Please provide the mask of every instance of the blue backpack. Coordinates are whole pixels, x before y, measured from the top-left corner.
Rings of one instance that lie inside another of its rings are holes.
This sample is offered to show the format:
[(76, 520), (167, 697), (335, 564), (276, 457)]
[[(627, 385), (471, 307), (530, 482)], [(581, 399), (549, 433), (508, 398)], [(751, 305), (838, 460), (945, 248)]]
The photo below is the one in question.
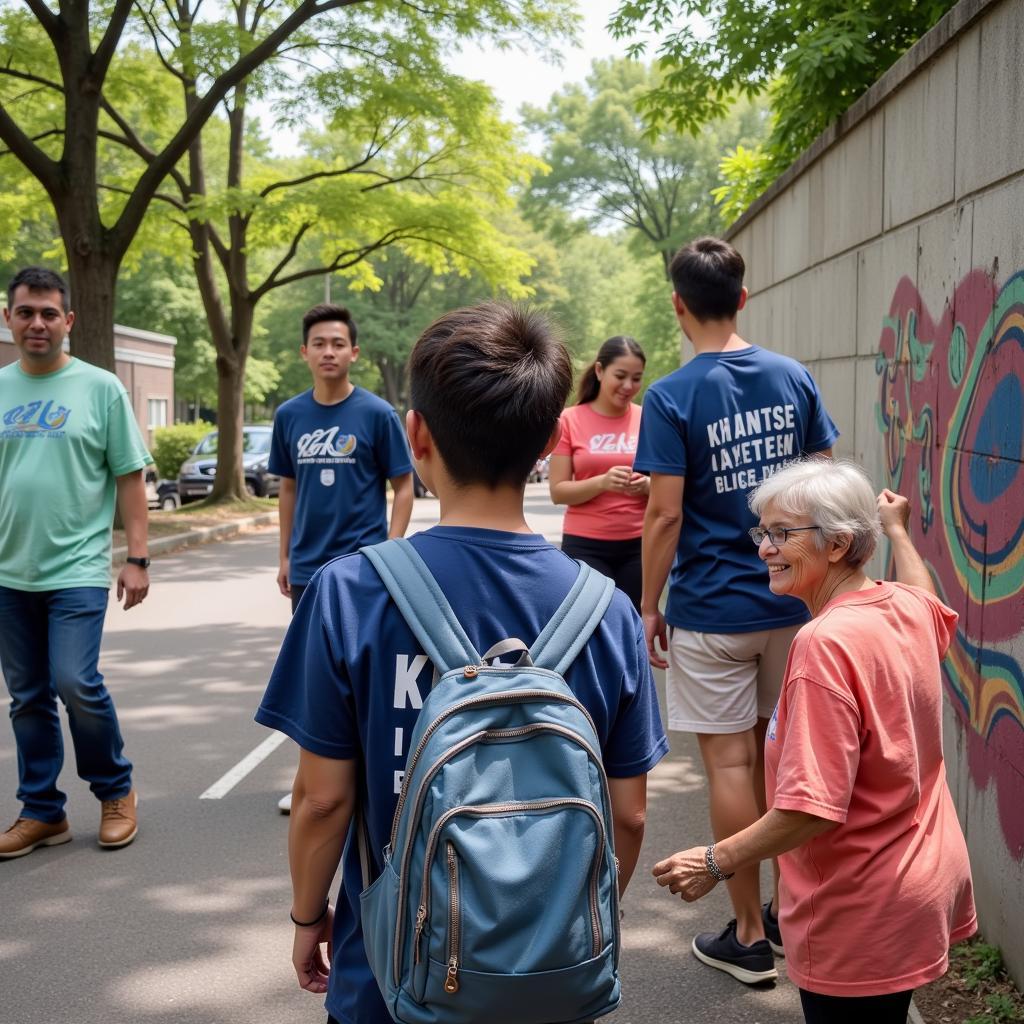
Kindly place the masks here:
[[(620, 1001), (618, 888), (609, 791), (593, 721), (561, 677), (599, 625), (614, 591), (612, 582), (584, 564), (568, 596), (531, 648), (513, 638), (478, 655), (425, 564), (408, 541), (395, 540), (363, 549), (436, 670), (434, 687), (424, 701), (412, 739), (382, 873), (369, 885), (370, 853), (365, 825), (356, 829), (363, 871), (361, 917), (368, 959), (391, 1016), (401, 1024), (553, 1024), (591, 1020), (614, 1010)], [(489, 665), (487, 660), (521, 651), (515, 665)]]

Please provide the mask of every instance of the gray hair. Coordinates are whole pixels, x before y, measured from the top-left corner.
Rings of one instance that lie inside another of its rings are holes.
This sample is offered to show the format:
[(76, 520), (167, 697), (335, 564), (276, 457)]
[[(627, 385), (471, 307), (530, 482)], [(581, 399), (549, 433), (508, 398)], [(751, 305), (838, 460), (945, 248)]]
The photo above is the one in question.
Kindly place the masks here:
[(842, 536), (850, 536), (850, 545), (845, 557), (846, 563), (853, 568), (860, 567), (871, 558), (881, 534), (876, 498), (871, 481), (861, 467), (849, 461), (835, 460), (825, 457), (809, 457), (792, 462), (762, 482), (747, 498), (751, 511), (760, 518), (765, 508), (770, 505), (785, 516), (809, 516), (820, 529), (816, 535), (819, 548), (824, 548), (825, 544)]

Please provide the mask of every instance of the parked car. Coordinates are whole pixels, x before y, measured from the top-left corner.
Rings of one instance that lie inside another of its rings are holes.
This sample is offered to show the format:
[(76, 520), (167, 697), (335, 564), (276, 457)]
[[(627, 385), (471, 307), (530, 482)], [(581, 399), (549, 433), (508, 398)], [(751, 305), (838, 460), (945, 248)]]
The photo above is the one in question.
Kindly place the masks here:
[[(278, 495), (280, 487), (280, 478), (267, 470), (273, 428), (269, 426), (245, 425), (243, 429), (243, 466), (246, 488), (250, 495), (261, 497)], [(216, 466), (218, 432), (213, 430), (199, 442), (192, 454), (181, 466), (177, 485), (181, 503), (187, 503), (207, 496), (212, 489)]]
[(151, 465), (146, 471), (144, 479), (149, 509), (173, 510), (177, 509), (181, 503), (178, 493), (178, 486), (176, 481), (159, 479), (155, 468)]

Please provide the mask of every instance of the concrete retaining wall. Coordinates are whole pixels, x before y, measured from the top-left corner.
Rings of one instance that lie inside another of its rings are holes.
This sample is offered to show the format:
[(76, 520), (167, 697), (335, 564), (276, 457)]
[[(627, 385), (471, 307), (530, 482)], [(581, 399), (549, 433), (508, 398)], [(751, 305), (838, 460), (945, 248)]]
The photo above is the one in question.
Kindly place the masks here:
[(914, 535), (947, 602), (960, 613), (959, 632), (945, 664), (947, 759), (950, 781), (970, 849), (983, 933), (1000, 947), (1018, 983), (1024, 985), (1024, 409), (1024, 74), (1024, 0), (964, 0), (800, 158), (734, 226), (729, 236), (747, 260), (750, 302), (740, 318), (742, 335), (805, 361), (816, 377), (842, 434), (836, 453), (858, 459), (877, 481), (912, 497)]

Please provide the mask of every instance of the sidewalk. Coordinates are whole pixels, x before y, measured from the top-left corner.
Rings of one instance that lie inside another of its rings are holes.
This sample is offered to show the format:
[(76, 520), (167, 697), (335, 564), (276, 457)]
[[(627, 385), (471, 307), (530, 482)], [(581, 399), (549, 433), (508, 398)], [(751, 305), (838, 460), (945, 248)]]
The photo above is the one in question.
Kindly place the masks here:
[[(189, 506), (172, 512), (150, 511), (148, 551), (151, 557), (216, 540), (222, 540), (249, 530), (278, 525), (278, 513), (275, 501), (268, 499), (254, 499), (242, 505), (197, 509), (191, 512)], [(115, 565), (127, 555), (124, 530), (115, 530), (113, 534), (113, 560)]]

